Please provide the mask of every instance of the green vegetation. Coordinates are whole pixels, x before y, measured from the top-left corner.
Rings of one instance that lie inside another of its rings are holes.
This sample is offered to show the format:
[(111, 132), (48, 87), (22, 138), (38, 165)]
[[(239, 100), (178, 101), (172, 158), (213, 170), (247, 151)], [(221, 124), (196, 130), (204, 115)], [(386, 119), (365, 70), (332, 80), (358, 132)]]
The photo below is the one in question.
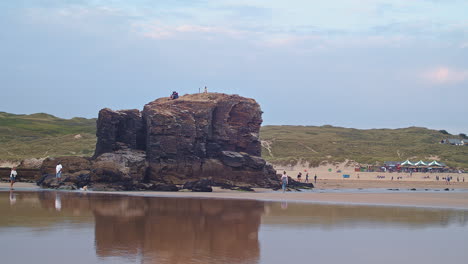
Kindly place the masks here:
[(43, 113), (28, 115), (16, 115), (3, 112), (0, 112), (0, 160), (19, 160), (27, 158), (39, 158), (49, 156), (71, 155), (90, 156), (94, 153), (96, 141), (95, 131), (96, 119), (74, 118), (67, 120)]
[[(263, 126), (261, 132), (263, 157), (268, 161), (277, 164), (295, 164), (300, 161), (307, 162), (313, 166), (319, 165), (322, 161), (335, 162), (342, 162), (348, 159), (365, 164), (381, 164), (385, 161), (421, 160), (430, 160), (438, 158), (450, 166), (468, 168), (468, 146), (455, 146), (438, 143), (443, 139), (448, 138), (446, 132), (416, 127), (397, 129), (374, 129), (364, 130), (348, 128), (335, 127), (327, 125), (319, 127), (311, 126)], [(460, 138), (456, 136), (448, 136), (452, 138)]]
[[(309, 162), (311, 166), (316, 166), (323, 162), (339, 162), (350, 160), (365, 164), (380, 164), (385, 161), (420, 160), (431, 160), (436, 158), (450, 166), (468, 168), (468, 146), (455, 146), (439, 143), (442, 139), (451, 138), (461, 138), (463, 135), (455, 136), (449, 134), (444, 130), (439, 131), (415, 127), (399, 129), (375, 129), (365, 130), (327, 126), (320, 127), (310, 126), (265, 126), (261, 128), (262, 150), (263, 156), (267, 161), (277, 164), (294, 164), (298, 162)], [(0, 112), (0, 160), (19, 160), (27, 158), (36, 158), (65, 155), (91, 156), (94, 152), (96, 141), (95, 131), (96, 119), (75, 118), (71, 119), (62, 119), (43, 113), (28, 115), (17, 115)]]

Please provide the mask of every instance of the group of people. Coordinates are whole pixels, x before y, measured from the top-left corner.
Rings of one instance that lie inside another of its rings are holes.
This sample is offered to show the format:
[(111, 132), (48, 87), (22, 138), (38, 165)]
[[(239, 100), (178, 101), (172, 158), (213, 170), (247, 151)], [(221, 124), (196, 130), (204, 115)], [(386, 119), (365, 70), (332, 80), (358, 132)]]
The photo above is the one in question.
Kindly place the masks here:
[[(16, 167), (14, 167), (11, 169), (10, 176), (10, 189), (14, 191), (13, 186), (15, 184), (18, 174), (16, 170)], [(60, 164), (62, 163), (58, 163), (56, 167), (56, 177), (59, 181), (61, 179), (63, 166)]]
[[(179, 97), (179, 95), (177, 91), (173, 91), (171, 95), (170, 94), (170, 99), (173, 100), (178, 99)], [(204, 92), (205, 94), (208, 93), (208, 89), (206, 85), (204, 88), (203, 94)], [(199, 91), (200, 93), (200, 90)]]
[[(281, 179), (283, 194), (286, 190), (286, 188), (288, 184), (288, 176), (286, 172), (287, 171), (284, 171), (281, 178)], [(300, 171), (299, 174), (297, 176), (297, 181), (301, 182), (302, 180), (302, 174)], [(309, 173), (306, 173), (305, 181), (303, 182), (308, 183), (309, 181)], [(315, 173), (314, 178), (314, 182), (315, 184), (317, 180), (317, 176)]]
[[(446, 177), (442, 177), (442, 180), (445, 180), (446, 184), (449, 185), (450, 185), (450, 183), (453, 179), (453, 177), (452, 176), (448, 176)], [(457, 182), (460, 182), (460, 178), (458, 176), (457, 178)], [(439, 176), (436, 176), (436, 180), (438, 181), (439, 180)], [(462, 180), (462, 182), (465, 182), (465, 177), (463, 177)]]
[[(302, 182), (302, 174), (300, 171), (297, 176), (297, 181)], [(309, 173), (307, 172), (305, 177), (305, 181), (303, 182), (308, 183), (309, 181)], [(317, 177), (317, 175), (314, 175), (314, 183), (316, 183)]]

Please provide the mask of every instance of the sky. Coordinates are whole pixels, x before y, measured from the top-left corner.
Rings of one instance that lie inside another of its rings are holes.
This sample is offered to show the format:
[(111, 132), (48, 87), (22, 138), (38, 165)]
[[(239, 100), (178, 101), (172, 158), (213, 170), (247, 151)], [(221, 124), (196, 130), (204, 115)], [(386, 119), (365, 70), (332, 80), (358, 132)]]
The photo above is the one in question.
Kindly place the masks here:
[(98, 111), (105, 107), (113, 109), (142, 109), (145, 104), (157, 98), (167, 96), (175, 89), (179, 94), (194, 93), (206, 85), (209, 91), (235, 94), (256, 99), (262, 107), (264, 125), (329, 125), (358, 128), (395, 128), (418, 126), (445, 130), (455, 134), (468, 132), (468, 1), (464, 0), (218, 0), (105, 0), (9, 0), (0, 2), (0, 82), (1, 96), (0, 111), (21, 114), (44, 112), (64, 118), (79, 117), (97, 117)]

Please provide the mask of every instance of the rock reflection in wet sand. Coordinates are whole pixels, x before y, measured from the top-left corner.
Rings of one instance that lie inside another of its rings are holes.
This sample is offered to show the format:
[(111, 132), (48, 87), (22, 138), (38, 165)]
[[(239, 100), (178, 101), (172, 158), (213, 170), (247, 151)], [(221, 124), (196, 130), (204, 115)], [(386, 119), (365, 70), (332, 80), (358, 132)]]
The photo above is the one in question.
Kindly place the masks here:
[[(143, 263), (258, 263), (282, 253), (267, 249), (270, 244), (278, 242), (263, 240), (260, 248), (259, 235), (261, 225), (280, 228), (282, 231), (293, 228), (308, 230), (332, 229), (347, 230), (357, 227), (374, 227), (408, 228), (445, 227), (451, 224), (465, 226), (468, 219), (468, 211), (393, 207), (354, 206), (264, 202), (247, 200), (229, 200), (147, 197), (82, 193), (48, 192), (0, 192), (0, 231), (15, 227), (40, 228), (41, 232), (62, 228), (73, 229), (83, 223), (94, 225), (94, 234), (96, 262), (118, 258), (124, 262), (139, 259)], [(271, 237), (275, 237), (274, 230), (269, 230)], [(308, 241), (296, 241), (303, 244)], [(67, 222), (66, 226), (59, 225)]]
[(95, 232), (96, 246), (96, 251), (99, 256), (114, 256), (118, 254), (142, 254), (145, 263), (188, 263), (204, 261), (212, 262), (221, 260), (225, 263), (257, 263), (259, 256), (259, 249), (258, 234), (261, 216), (263, 212), (263, 203), (255, 201), (236, 201), (162, 198), (128, 197), (108, 198), (96, 203), (93, 207), (96, 224)]

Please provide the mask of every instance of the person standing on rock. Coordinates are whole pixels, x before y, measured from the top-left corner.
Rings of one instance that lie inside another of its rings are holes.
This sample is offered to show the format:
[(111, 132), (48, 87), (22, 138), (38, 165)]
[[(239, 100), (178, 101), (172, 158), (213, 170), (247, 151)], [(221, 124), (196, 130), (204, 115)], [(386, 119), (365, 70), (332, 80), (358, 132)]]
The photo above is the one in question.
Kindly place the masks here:
[(13, 190), (13, 186), (16, 180), (17, 174), (16, 169), (17, 168), (13, 167), (10, 174), (10, 189)]
[(288, 177), (286, 173), (286, 171), (284, 171), (282, 176), (281, 179), (282, 183), (282, 187), (283, 193), (285, 192), (287, 184), (288, 184)]
[(63, 168), (61, 164), (62, 163), (58, 163), (58, 165), (56, 167), (56, 178), (60, 180), (61, 179), (62, 169)]

